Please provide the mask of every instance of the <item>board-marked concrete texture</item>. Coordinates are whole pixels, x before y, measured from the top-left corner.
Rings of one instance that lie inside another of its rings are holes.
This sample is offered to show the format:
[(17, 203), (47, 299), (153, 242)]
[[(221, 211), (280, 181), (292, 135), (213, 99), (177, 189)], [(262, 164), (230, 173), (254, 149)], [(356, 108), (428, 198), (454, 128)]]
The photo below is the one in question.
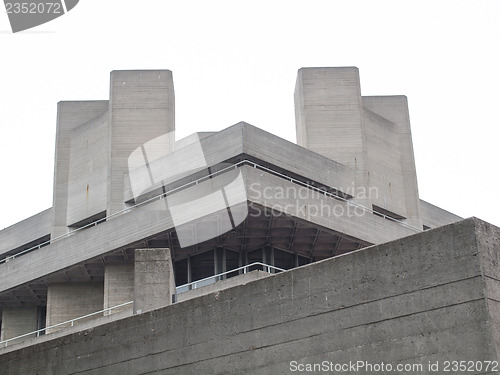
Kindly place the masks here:
[[(290, 362), (317, 363), (324, 360), (339, 363), (361, 360), (371, 362), (427, 364), (440, 361), (442, 371), (444, 360), (499, 361), (500, 328), (497, 316), (499, 287), (498, 260), (500, 249), (500, 229), (477, 219), (472, 218), (443, 227), (298, 268), (246, 284), (190, 300), (19, 350), (0, 355), (0, 366), (9, 374), (74, 374), (140, 374), (144, 373), (173, 374), (290, 374)], [(433, 373), (424, 367), (423, 374)]]

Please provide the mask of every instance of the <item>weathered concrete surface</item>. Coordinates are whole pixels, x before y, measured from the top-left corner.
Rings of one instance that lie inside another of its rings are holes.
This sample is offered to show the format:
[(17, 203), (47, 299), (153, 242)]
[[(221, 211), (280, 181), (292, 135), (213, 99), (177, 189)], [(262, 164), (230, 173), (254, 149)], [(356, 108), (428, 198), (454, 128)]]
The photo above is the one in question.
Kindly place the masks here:
[[(47, 312), (46, 325), (47, 327), (102, 310), (103, 308), (103, 284), (98, 282), (89, 282), (69, 283), (57, 283), (48, 285), (47, 304)], [(70, 323), (47, 330), (47, 333), (55, 332), (63, 327), (69, 327)], [(100, 316), (94, 316), (80, 320), (74, 324), (85, 322), (83, 321), (96, 318)]]
[[(6, 263), (0, 265), (0, 274), (2, 278), (0, 285), (0, 292), (49, 274), (135, 242), (174, 227), (171, 215), (165, 208), (165, 200), (157, 200), (98, 225), (75, 233), (68, 237)], [(369, 212), (364, 212), (360, 217), (351, 206), (348, 214), (347, 204), (332, 198), (323, 198), (318, 194), (310, 194), (303, 200), (289, 195), (284, 197), (275, 190), (281, 187), (285, 192), (289, 188), (296, 191), (301, 188), (299, 185), (249, 166), (244, 166), (240, 168), (247, 189), (246, 194), (250, 203), (272, 208), (282, 208), (286, 213), (347, 235), (372, 243), (380, 243), (411, 234), (414, 230), (392, 221), (386, 220)], [(225, 179), (224, 174), (179, 192), (179, 196), (201, 196), (203, 191), (213, 192), (213, 183)], [(322, 201), (331, 208), (329, 214), (321, 215)], [(344, 215), (332, 211), (337, 206)], [(306, 210), (304, 206), (311, 208)]]
[[(105, 266), (104, 285), (104, 309), (111, 308), (134, 300), (134, 263), (129, 264), (110, 264)], [(114, 309), (109, 312), (106, 312), (105, 315), (114, 314), (123, 311), (132, 311), (132, 305), (127, 305), (122, 307)]]
[[(7, 340), (27, 333), (37, 331), (38, 315), (38, 306), (22, 306), (20, 307), (15, 307), (5, 308), (2, 313), (1, 318), (2, 324), (0, 337), (0, 341)], [(26, 338), (33, 337), (36, 335), (31, 335), (19, 340), (23, 340)], [(13, 340), (11, 344), (16, 341), (18, 340)]]
[[(0, 254), (13, 250), (21, 246), (48, 235), (51, 233), (52, 219), (52, 207), (31, 217), (6, 228), (0, 231)], [(0, 256), (0, 260), (4, 257)]]
[[(95, 317), (91, 319), (80, 321), (72, 327), (69, 327), (37, 337), (33, 335), (6, 343), (0, 345), (0, 355), (36, 344), (38, 344), (75, 333), (91, 329), (94, 327), (125, 318), (133, 315), (132, 307), (127, 311), (123, 311), (110, 315)], [(4, 375), (1, 371), (0, 374)]]
[(106, 198), (107, 194), (108, 156), (109, 152), (107, 148), (108, 140), (108, 114), (106, 113), (73, 129), (70, 134), (70, 145), (68, 191), (67, 214), (67, 226), (71, 226), (97, 214), (104, 212), (107, 206)]
[(371, 203), (407, 217), (407, 223), (422, 228), (416, 170), (409, 116), (407, 96), (397, 95), (395, 96), (362, 96), (363, 112), (367, 149), (369, 180), (370, 186), (376, 186), (378, 190), (377, 196), (370, 196)]
[(54, 238), (69, 231), (67, 221), (69, 188), (70, 156), (71, 133), (73, 129), (89, 121), (105, 114), (108, 109), (108, 101), (78, 101), (70, 102), (64, 101), (58, 103), (57, 118), (56, 143), (56, 148), (54, 170), (53, 207), (53, 219), (51, 236)]
[(1, 355), (0, 366), (6, 374), (145, 374), (290, 374), (290, 361), (301, 363), (367, 361), (371, 363), (422, 364), (425, 368), (417, 373), (432, 374), (425, 365), (438, 361), (442, 374), (445, 360), (499, 361), (500, 328), (498, 320), (500, 229), (476, 219), (468, 219), (463, 221), (384, 244), (298, 268), (246, 284), (111, 323)]
[(169, 249), (161, 248), (155, 248), (151, 249), (135, 249), (135, 256), (134, 279), (134, 313), (139, 314), (172, 304), (172, 295), (175, 294), (175, 283), (172, 260)]
[[(110, 157), (109, 163), (107, 207), (107, 213), (111, 214), (126, 208), (123, 201), (124, 189), (124, 175), (128, 172), (128, 158), (134, 150), (155, 138), (173, 132), (175, 128), (175, 102), (172, 72), (168, 70), (136, 70), (126, 71), (112, 71), (110, 75), (110, 90), (109, 113), (110, 135), (108, 148)], [(173, 151), (172, 144), (167, 151)]]
[(423, 225), (430, 228), (434, 228), (445, 225), (450, 224), (462, 220), (462, 218), (441, 208), (431, 204), (421, 199), (420, 200), (420, 213), (421, 211)]

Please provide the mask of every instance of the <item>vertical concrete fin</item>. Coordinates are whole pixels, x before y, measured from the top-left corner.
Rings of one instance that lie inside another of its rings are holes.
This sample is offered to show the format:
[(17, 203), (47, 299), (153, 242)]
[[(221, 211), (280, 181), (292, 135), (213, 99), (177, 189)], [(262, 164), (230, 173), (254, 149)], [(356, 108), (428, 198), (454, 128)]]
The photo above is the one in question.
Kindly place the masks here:
[(354, 188), (367, 187), (366, 162), (366, 149), (359, 72), (356, 67), (329, 68), (303, 68), (299, 70), (295, 90), (295, 107), (297, 140), (298, 144), (322, 155), (352, 168), (355, 174)]
[(354, 67), (347, 67), (343, 68), (303, 68), (298, 71), (297, 83), (295, 93), (296, 128), (298, 144), (344, 164), (354, 167), (363, 163), (364, 141), (362, 125), (362, 107), (359, 74), (358, 69)]
[(398, 96), (383, 96), (363, 97), (363, 106), (365, 110), (365, 119), (368, 162), (371, 183), (379, 188), (379, 195), (373, 200), (374, 204), (406, 217), (409, 224), (422, 228), (422, 223), (415, 163), (409, 116), (407, 97), (399, 94)]
[(71, 102), (63, 101), (58, 103), (57, 116), (56, 144), (54, 174), (53, 203), (53, 224), (51, 234), (52, 238), (59, 236), (68, 232), (67, 213), (69, 184), (71, 131), (80, 125), (106, 113), (108, 109), (108, 101), (79, 101)]

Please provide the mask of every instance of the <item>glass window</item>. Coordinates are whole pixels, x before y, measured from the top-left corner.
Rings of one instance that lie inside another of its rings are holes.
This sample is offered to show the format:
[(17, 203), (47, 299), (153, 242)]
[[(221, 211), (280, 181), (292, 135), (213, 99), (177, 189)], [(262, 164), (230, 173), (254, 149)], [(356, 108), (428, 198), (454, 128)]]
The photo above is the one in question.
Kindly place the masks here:
[(281, 268), (287, 270), (295, 267), (295, 254), (277, 249), (275, 247), (274, 252), (274, 265), (279, 268)]
[[(214, 270), (215, 272), (214, 265), (214, 249), (191, 257), (191, 269), (192, 281), (196, 281), (207, 277), (215, 275)], [(197, 286), (200, 287), (201, 285)]]
[[(233, 269), (239, 268), (240, 260), (240, 254), (226, 249), (226, 270), (229, 271)], [(227, 278), (234, 277), (241, 273), (239, 271), (235, 271), (235, 272), (227, 274)]]
[(188, 267), (188, 262), (187, 258), (174, 262), (174, 271), (176, 286), (184, 285), (184, 284), (188, 283), (188, 272), (187, 265)]

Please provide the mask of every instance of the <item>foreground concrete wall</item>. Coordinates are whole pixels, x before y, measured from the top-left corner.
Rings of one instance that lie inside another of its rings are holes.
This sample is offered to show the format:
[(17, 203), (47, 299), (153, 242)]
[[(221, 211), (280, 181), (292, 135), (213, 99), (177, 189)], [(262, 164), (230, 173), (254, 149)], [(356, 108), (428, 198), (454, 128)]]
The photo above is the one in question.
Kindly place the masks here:
[[(103, 309), (103, 299), (104, 297), (103, 284), (98, 282), (71, 283), (59, 283), (48, 285), (47, 304), (47, 310), (46, 325), (47, 327), (76, 318), (95, 312), (99, 311)], [(70, 326), (70, 324), (47, 330), (47, 333), (55, 332), (61, 328)], [(99, 316), (95, 316), (87, 319), (92, 319)]]
[[(475, 219), (469, 219), (454, 224), (295, 269), (243, 285), (73, 334), (19, 350), (13, 350), (0, 356), (0, 366), (7, 374), (75, 374), (130, 374), (153, 373), (169, 374), (190, 373), (217, 374), (290, 374), (290, 361), (304, 364), (325, 361), (342, 364), (359, 360), (371, 363), (422, 364), (421, 374), (443, 373), (444, 360), (499, 361), (500, 330), (498, 315), (500, 290), (498, 265), (500, 229)], [(426, 367), (429, 362), (439, 364), (439, 370), (432, 372)], [(468, 373), (495, 373), (490, 371), (473, 371)]]

